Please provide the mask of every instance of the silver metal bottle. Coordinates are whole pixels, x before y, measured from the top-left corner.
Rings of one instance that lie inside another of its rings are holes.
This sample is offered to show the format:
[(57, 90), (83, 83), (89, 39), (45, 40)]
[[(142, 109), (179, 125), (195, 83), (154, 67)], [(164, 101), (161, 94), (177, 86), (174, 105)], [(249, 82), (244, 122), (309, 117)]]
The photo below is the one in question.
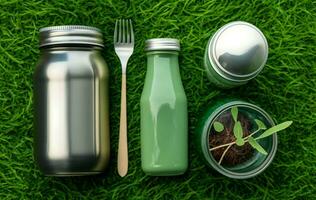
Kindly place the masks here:
[(109, 73), (107, 65), (102, 57), (101, 52), (103, 48), (103, 43), (102, 34), (99, 29), (85, 26), (57, 26), (44, 28), (40, 30), (40, 45), (41, 55), (34, 76), (35, 123), (35, 157), (39, 167), (45, 175), (60, 176), (85, 175), (100, 173), (104, 171), (108, 163), (110, 150), (109, 131), (109, 108), (108, 83)]

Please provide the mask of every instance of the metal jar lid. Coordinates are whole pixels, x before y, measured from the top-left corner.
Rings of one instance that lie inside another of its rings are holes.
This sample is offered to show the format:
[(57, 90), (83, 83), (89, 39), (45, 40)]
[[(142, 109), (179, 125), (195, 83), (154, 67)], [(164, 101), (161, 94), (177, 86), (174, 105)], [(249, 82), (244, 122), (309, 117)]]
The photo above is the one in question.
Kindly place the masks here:
[(40, 47), (48, 46), (52, 45), (69, 44), (80, 44), (93, 45), (97, 46), (104, 47), (103, 42), (102, 35), (101, 31), (97, 28), (93, 27), (78, 25), (66, 25), (62, 26), (56, 26), (41, 28), (40, 31)]
[(147, 51), (162, 50), (169, 50), (180, 51), (180, 44), (179, 40), (171, 38), (153, 38), (155, 39), (150, 39), (146, 40), (145, 50)]
[(268, 54), (268, 44), (266, 39), (262, 32), (255, 26), (249, 23), (240, 21), (236, 21), (225, 25), (216, 32), (212, 38), (208, 48), (208, 56), (210, 60), (215, 71), (224, 78), (233, 81), (244, 81), (249, 80), (255, 77), (263, 68), (267, 60)]

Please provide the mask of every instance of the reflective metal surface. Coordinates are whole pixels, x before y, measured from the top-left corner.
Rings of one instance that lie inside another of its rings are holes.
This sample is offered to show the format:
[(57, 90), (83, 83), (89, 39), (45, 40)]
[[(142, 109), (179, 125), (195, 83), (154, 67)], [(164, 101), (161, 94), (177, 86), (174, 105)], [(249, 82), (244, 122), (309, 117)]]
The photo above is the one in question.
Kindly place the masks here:
[(101, 31), (97, 28), (93, 27), (78, 25), (65, 25), (63, 26), (57, 26), (47, 27), (40, 29), (40, 47), (42, 47), (52, 45), (74, 44), (76, 45), (80, 44), (93, 45), (103, 47), (103, 40)]
[(237, 21), (228, 24), (219, 29), (214, 35), (209, 46), (208, 53), (209, 58), (214, 66), (214, 70), (220, 75), (226, 79), (234, 81), (243, 81), (248, 80), (254, 77), (261, 71), (265, 64), (268, 56), (268, 45), (265, 37), (259, 29), (253, 25), (246, 22)]
[(156, 38), (152, 39), (146, 40), (146, 44), (145, 49), (146, 51), (163, 50), (169, 50), (180, 51), (180, 44), (179, 40), (171, 38)]
[(103, 172), (108, 164), (110, 150), (109, 131), (108, 80), (109, 74), (107, 65), (101, 55), (101, 48), (94, 46), (73, 47), (63, 47), (45, 48), (41, 49), (41, 56), (35, 72), (34, 78), (35, 118), (35, 157), (42, 172), (47, 175), (61, 176), (93, 174)]

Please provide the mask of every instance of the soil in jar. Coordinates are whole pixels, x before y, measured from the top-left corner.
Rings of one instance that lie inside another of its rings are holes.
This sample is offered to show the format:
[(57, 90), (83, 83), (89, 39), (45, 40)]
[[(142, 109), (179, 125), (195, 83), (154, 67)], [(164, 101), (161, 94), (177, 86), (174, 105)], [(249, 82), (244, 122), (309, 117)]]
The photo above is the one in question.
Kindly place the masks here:
[[(224, 130), (220, 133), (216, 132), (212, 126), (209, 136), (209, 144), (210, 148), (211, 148), (232, 142), (236, 140), (234, 136), (233, 129), (235, 123), (231, 115), (230, 109), (221, 114), (215, 121), (221, 122), (224, 126)], [(235, 166), (244, 162), (251, 158), (253, 156), (254, 150), (249, 143), (246, 143), (242, 146), (237, 146), (236, 144), (232, 145), (226, 153), (222, 161), (221, 165), (230, 166)], [(239, 112), (238, 117), (238, 121), (240, 121), (243, 128), (243, 138), (251, 134), (252, 125), (251, 122), (243, 113)], [(227, 146), (211, 151), (211, 152), (216, 161), (219, 162), (220, 159), (225, 150), (226, 150)]]

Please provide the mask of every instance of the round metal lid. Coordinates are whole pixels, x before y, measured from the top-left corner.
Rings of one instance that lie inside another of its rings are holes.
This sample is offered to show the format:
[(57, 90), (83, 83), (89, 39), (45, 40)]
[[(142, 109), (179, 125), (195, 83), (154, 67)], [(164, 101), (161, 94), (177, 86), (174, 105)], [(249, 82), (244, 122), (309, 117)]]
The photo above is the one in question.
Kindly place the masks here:
[(150, 39), (146, 40), (145, 50), (147, 51), (160, 50), (169, 50), (180, 51), (180, 44), (179, 40), (171, 38), (153, 38), (155, 39)]
[(265, 64), (268, 56), (268, 44), (266, 39), (262, 32), (255, 26), (246, 22), (238, 21), (227, 24), (219, 29), (215, 34), (212, 42), (214, 43), (209, 47), (212, 48), (209, 52), (213, 58), (213, 60), (220, 69), (223, 72), (227, 75), (232, 77), (245, 79), (254, 77), (261, 71)]
[(62, 44), (83, 44), (94, 45), (102, 47), (104, 47), (103, 42), (102, 35), (101, 31), (97, 28), (93, 27), (78, 25), (65, 25), (63, 26), (56, 26), (41, 28), (39, 32), (40, 32), (40, 47)]

